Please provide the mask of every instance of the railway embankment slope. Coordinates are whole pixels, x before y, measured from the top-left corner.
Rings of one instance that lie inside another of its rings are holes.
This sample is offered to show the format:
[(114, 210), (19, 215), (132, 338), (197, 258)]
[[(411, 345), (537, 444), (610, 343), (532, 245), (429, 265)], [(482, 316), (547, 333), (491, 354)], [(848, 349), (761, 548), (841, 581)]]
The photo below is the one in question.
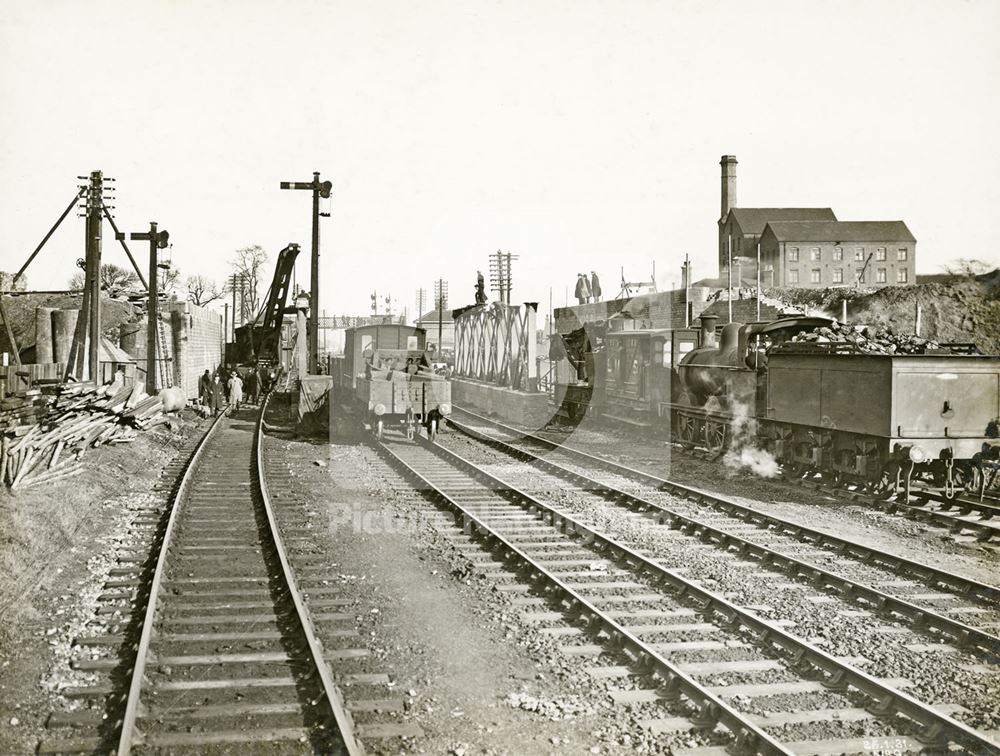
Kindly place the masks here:
[(940, 279), (905, 287), (801, 289), (767, 291), (767, 296), (812, 313), (823, 314), (840, 319), (842, 312), (842, 303), (847, 300), (847, 319), (849, 323), (891, 327), (895, 332), (914, 333), (918, 303), (921, 310), (921, 336), (937, 342), (975, 343), (983, 352), (1000, 355), (1000, 268), (981, 275), (934, 277)]

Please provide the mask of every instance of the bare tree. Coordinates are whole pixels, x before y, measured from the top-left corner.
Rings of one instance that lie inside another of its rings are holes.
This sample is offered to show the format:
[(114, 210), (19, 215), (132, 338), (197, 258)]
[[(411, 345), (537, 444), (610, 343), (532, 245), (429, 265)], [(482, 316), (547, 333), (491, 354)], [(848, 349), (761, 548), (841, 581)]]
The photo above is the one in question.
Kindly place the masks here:
[(158, 289), (161, 294), (176, 302), (177, 292), (180, 282), (180, 271), (172, 265), (165, 269), (161, 269), (158, 275)]
[(197, 305), (204, 306), (214, 301), (222, 299), (225, 295), (225, 290), (213, 280), (199, 274), (187, 277), (186, 284), (188, 292), (188, 300)]
[(236, 288), (239, 293), (245, 320), (252, 318), (259, 308), (260, 288), (262, 270), (267, 260), (267, 252), (258, 244), (238, 249), (232, 261), (232, 271), (236, 277)]
[[(134, 271), (128, 270), (112, 263), (103, 263), (100, 268), (100, 288), (113, 294), (125, 290), (140, 287), (140, 280)], [(83, 289), (85, 282), (85, 274), (82, 270), (72, 276), (69, 282), (70, 289)]]
[(959, 258), (951, 262), (941, 266), (942, 270), (949, 275), (967, 277), (973, 277), (984, 274), (990, 270), (990, 265), (986, 262), (982, 260), (969, 258)]

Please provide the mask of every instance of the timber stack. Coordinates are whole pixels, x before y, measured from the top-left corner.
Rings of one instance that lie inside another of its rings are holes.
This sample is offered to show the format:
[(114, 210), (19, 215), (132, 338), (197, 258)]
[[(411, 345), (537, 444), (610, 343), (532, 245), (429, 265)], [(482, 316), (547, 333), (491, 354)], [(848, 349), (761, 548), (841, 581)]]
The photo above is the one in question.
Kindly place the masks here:
[(167, 422), (160, 396), (147, 396), (141, 386), (116, 382), (100, 387), (87, 383), (63, 383), (30, 390), (23, 399), (5, 400), (0, 409), (0, 427), (4, 428), (0, 443), (0, 479), (13, 490), (70, 477), (82, 471), (81, 460), (88, 450), (102, 445), (127, 443), (136, 438), (139, 431)]

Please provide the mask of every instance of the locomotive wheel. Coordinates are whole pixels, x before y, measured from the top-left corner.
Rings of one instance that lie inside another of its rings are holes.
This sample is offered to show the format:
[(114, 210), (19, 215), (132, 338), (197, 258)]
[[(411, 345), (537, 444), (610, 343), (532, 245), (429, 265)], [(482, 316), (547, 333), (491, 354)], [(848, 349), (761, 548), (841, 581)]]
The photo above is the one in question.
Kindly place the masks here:
[(726, 441), (725, 425), (714, 421), (707, 421), (705, 427), (705, 442), (708, 449), (713, 452), (722, 452), (725, 447)]
[(679, 424), (679, 439), (684, 446), (689, 448), (694, 446), (695, 442), (695, 421), (691, 418), (682, 415), (678, 418)]

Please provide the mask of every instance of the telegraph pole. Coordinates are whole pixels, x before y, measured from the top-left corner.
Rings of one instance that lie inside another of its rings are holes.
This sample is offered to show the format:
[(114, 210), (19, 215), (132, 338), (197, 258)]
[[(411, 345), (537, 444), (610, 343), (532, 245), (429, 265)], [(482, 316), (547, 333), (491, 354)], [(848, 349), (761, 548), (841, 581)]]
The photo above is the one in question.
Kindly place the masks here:
[[(169, 234), (166, 230), (158, 231), (157, 222), (151, 221), (149, 232), (134, 232), (129, 235), (131, 241), (149, 241), (148, 295), (146, 353), (146, 392), (151, 395), (156, 393), (156, 382), (157, 372), (156, 367), (158, 323), (158, 250), (167, 247)], [(124, 239), (124, 233), (119, 232), (116, 236), (120, 241)]]
[(422, 288), (419, 288), (416, 293), (417, 317), (416, 322), (420, 322), (422, 318), (425, 306), (426, 298), (426, 290)]
[(437, 354), (440, 362), (443, 349), (442, 339), (443, 337), (443, 311), (447, 302), (448, 290), (448, 283), (442, 279), (438, 279), (435, 283), (435, 295), (438, 318), (438, 331)]
[(102, 235), (104, 178), (101, 171), (92, 171), (89, 176), (88, 183), (81, 191), (86, 193), (85, 228), (85, 258), (84, 263), (85, 279), (82, 304), (74, 335), (73, 345), (67, 367), (67, 375), (72, 370), (78, 380), (82, 380), (84, 375), (84, 353), (87, 353), (87, 366), (90, 380), (96, 383), (99, 379), (100, 301), (100, 270)]
[(499, 299), (502, 303), (509, 304), (510, 300), (512, 287), (511, 262), (519, 257), (508, 252), (504, 253), (499, 250), (491, 256), (490, 264), (491, 276), (491, 290), (496, 291)]
[(312, 237), (311, 278), (309, 326), (308, 343), (309, 341), (308, 368), (309, 374), (316, 374), (318, 365), (318, 323), (319, 301), (319, 203), (320, 197), (325, 199), (330, 197), (332, 186), (330, 181), (320, 182), (320, 172), (314, 172), (312, 182), (288, 182), (284, 181), (280, 183), (280, 189), (305, 190), (312, 190)]
[(99, 380), (99, 351), (101, 330), (100, 319), (100, 273), (102, 242), (103, 208), (103, 176), (101, 171), (93, 171), (90, 176), (90, 191), (88, 195), (87, 228), (87, 240), (89, 244), (89, 253), (87, 254), (88, 282), (90, 288), (91, 304), (89, 352), (88, 359), (90, 378), (96, 385)]

